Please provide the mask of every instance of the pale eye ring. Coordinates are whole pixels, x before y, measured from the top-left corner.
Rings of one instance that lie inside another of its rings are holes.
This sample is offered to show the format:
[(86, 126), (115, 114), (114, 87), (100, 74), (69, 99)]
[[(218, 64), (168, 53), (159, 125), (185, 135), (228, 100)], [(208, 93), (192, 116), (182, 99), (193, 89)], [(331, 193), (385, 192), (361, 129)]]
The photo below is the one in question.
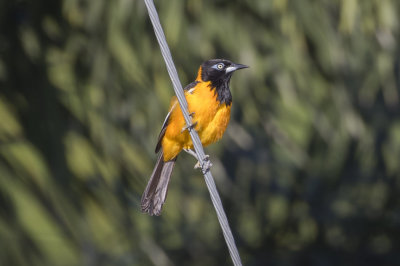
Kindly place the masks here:
[(224, 65), (223, 63), (219, 63), (218, 65), (217, 63), (217, 67), (219, 70), (223, 69)]

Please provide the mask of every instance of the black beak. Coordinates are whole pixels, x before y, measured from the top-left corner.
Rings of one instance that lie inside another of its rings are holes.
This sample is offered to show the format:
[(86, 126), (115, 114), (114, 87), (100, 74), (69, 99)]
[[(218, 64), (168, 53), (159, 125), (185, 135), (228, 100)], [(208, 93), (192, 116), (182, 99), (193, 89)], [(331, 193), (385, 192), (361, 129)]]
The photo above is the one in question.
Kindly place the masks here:
[(236, 71), (237, 70), (245, 68), (249, 68), (249, 66), (241, 64), (234, 64), (234, 66), (236, 67)]

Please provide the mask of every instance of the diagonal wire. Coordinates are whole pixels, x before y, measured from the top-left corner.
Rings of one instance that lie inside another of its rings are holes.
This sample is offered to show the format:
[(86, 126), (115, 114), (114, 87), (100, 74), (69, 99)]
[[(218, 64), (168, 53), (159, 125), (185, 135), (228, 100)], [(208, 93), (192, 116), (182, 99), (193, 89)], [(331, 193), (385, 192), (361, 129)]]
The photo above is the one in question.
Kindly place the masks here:
[[(206, 158), (201, 142), (197, 133), (195, 130), (189, 130), (198, 159), (201, 164), (205, 181), (211, 197), (212, 202), (216, 211), (218, 219), (234, 265), (237, 266), (241, 266), (242, 264), (239, 253), (236, 246), (224, 209), (213, 178), (211, 172), (205, 168)], [(173, 84), (174, 90), (179, 102), (186, 124), (191, 126), (191, 118), (187, 110), (187, 102), (174, 64), (172, 58), (164, 33), (159, 20), (158, 14), (154, 5), (153, 0), (144, 0), (159, 44), (160, 46), (161, 52), (165, 61), (169, 75)]]

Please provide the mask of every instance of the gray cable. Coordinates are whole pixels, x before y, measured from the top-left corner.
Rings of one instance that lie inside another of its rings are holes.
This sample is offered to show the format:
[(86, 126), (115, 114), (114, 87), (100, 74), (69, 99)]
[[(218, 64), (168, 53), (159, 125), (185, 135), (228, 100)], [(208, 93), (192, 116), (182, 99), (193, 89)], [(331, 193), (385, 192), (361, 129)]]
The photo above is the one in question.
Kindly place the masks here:
[[(238, 266), (242, 265), (239, 253), (236, 246), (225, 212), (223, 208), (221, 200), (215, 185), (215, 183), (211, 173), (205, 166), (207, 160), (200, 140), (197, 131), (189, 129), (189, 130), (198, 159), (201, 164), (202, 169), (212, 202), (216, 211), (218, 219), (234, 265)], [(179, 102), (186, 124), (191, 126), (191, 118), (189, 115), (187, 108), (187, 102), (174, 64), (172, 58), (163, 30), (160, 23), (157, 11), (152, 0), (144, 0), (147, 7), (150, 18), (164, 59), (167, 66), (168, 72), (173, 84), (174, 90)]]

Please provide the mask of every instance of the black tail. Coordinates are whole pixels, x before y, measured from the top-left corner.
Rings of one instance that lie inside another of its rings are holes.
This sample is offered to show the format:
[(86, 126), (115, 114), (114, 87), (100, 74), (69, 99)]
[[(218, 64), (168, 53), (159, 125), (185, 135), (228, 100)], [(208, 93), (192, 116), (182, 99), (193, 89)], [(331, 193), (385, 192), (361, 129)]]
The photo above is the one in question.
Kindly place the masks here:
[(161, 150), (155, 166), (149, 181), (145, 190), (142, 196), (141, 205), (142, 211), (147, 213), (150, 215), (157, 215), (157, 216), (161, 214), (162, 205), (164, 204), (167, 194), (168, 186), (170, 178), (174, 165), (176, 161), (176, 157), (172, 160), (164, 162), (163, 157), (163, 151)]

